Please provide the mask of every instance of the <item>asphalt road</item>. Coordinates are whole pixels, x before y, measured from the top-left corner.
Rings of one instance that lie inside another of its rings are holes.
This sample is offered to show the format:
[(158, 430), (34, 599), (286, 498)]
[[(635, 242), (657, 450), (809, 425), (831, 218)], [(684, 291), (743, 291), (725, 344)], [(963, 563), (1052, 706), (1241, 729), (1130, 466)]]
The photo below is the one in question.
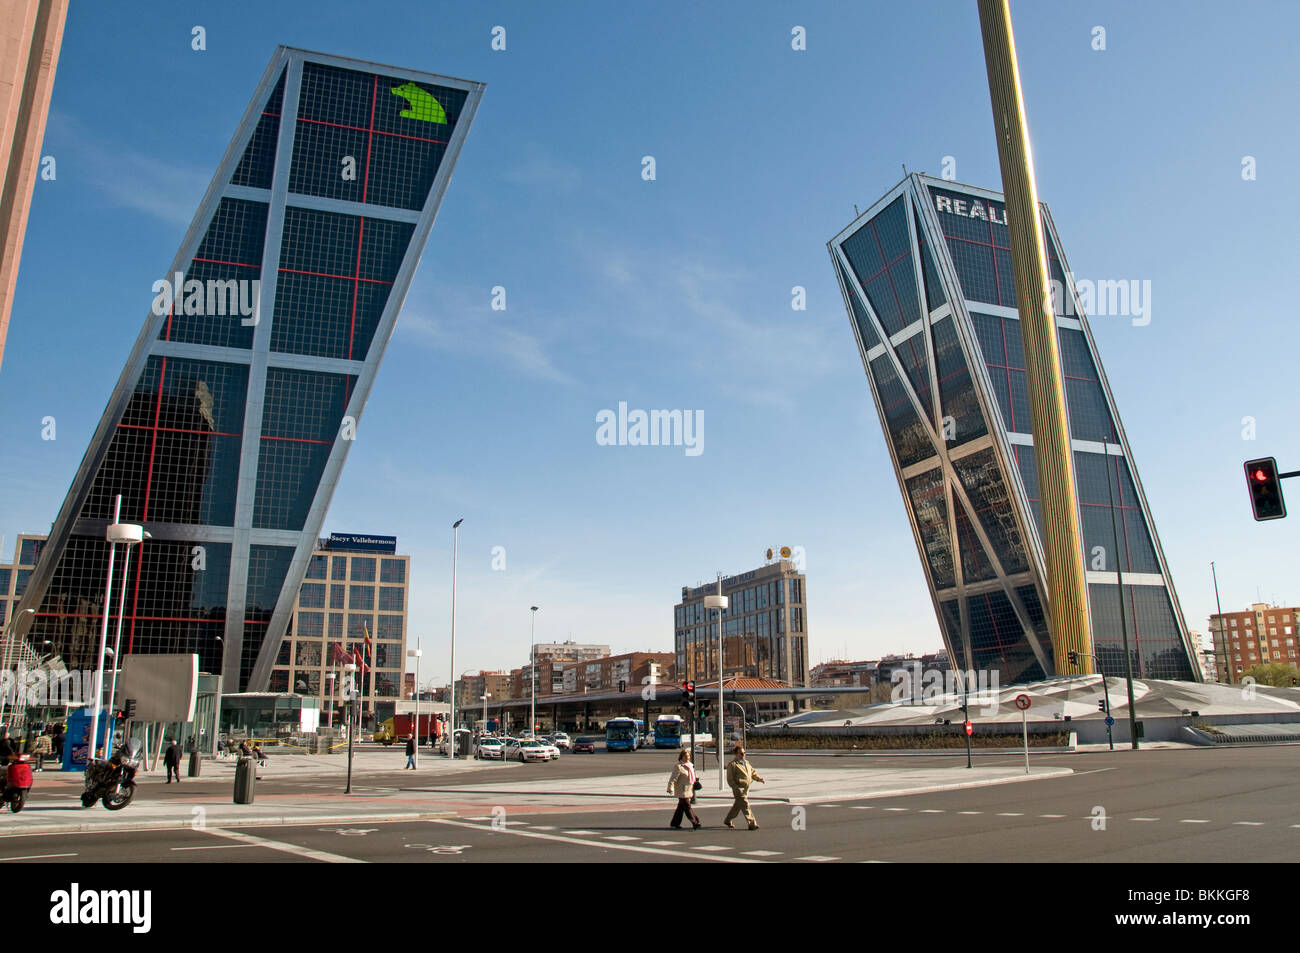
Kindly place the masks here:
[[(1300, 745), (1241, 749), (1159, 750), (1038, 757), (1038, 764), (1062, 764), (1076, 771), (1069, 777), (946, 792), (795, 807), (769, 803), (756, 806), (760, 830), (722, 829), (723, 806), (701, 808), (705, 830), (669, 831), (670, 800), (647, 810), (638, 806), (591, 811), (511, 806), (506, 793), (499, 808), (448, 820), (254, 828), (214, 831), (180, 830), (0, 837), (0, 862), (158, 862), (203, 863), (384, 861), (389, 862), (675, 862), (726, 863), (870, 861), (884, 862), (1029, 861), (1151, 862), (1291, 861), (1300, 856)], [(568, 756), (555, 763), (462, 775), (455, 782), (508, 790), (507, 778), (571, 777), (577, 781), (600, 773), (661, 772), (672, 759), (666, 753), (629, 755)], [(363, 785), (378, 795), (401, 787), (436, 788), (438, 775), (396, 772), (365, 776)], [(149, 784), (137, 797), (183, 797), (208, 787), (224, 793), (229, 783), (196, 779), (177, 785)], [(334, 779), (282, 780), (283, 790), (317, 791)], [(816, 767), (861, 767), (876, 760), (860, 758), (816, 758)], [(767, 756), (754, 755), (757, 764), (809, 764), (809, 758)], [(1012, 757), (982, 759), (981, 763), (1015, 763)]]

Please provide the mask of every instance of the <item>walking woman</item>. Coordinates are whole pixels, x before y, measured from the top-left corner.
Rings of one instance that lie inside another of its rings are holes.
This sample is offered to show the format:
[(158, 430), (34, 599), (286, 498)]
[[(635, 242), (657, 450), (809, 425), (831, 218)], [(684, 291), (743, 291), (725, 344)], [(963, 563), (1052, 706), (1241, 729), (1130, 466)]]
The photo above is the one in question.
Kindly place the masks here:
[(678, 762), (671, 773), (668, 784), (668, 793), (678, 798), (677, 806), (670, 825), (674, 829), (680, 829), (683, 816), (689, 819), (694, 829), (699, 829), (702, 825), (692, 809), (690, 801), (697, 783), (695, 770), (692, 764), (688, 750), (682, 750), (679, 755)]

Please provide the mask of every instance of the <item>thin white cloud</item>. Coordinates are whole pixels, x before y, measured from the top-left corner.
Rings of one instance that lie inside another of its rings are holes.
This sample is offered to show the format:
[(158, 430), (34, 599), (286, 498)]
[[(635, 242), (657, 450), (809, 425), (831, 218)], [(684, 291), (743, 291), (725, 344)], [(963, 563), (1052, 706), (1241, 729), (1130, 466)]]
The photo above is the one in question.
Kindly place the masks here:
[(539, 338), (481, 316), (431, 318), (425, 314), (404, 312), (397, 323), (399, 331), (403, 330), (438, 350), (455, 355), (501, 361), (533, 378), (568, 385), (577, 384), (575, 379), (557, 367), (546, 353)]
[(95, 136), (78, 120), (64, 113), (51, 111), (47, 125), (46, 147), (57, 159), (61, 176), (80, 175), (93, 188), (101, 192), (108, 204), (135, 210), (171, 225), (187, 227), (211, 179), (211, 171), (164, 161), (150, 155), (110, 143)]

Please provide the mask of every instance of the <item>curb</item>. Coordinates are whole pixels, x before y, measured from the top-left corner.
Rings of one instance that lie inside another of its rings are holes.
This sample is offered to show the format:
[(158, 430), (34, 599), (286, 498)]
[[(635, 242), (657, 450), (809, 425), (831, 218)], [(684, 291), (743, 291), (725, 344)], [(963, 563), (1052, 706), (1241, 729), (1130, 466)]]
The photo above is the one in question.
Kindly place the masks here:
[(320, 823), (397, 822), (434, 819), (460, 816), (459, 812), (451, 811), (433, 812), (407, 812), (396, 814), (325, 815), (308, 817), (292, 816), (261, 817), (204, 824), (202, 828), (195, 828), (193, 818), (101, 824), (90, 823), (34, 826), (20, 831), (0, 831), (0, 839), (32, 835), (64, 834), (188, 829), (235, 829), (249, 827), (288, 826), (302, 826)]
[[(958, 758), (965, 755), (965, 748), (950, 749), (866, 749), (820, 750), (798, 749), (747, 749), (756, 756), (807, 757), (914, 757), (921, 756)], [(1023, 754), (1023, 748), (1018, 747), (987, 749), (972, 748), (972, 756), (1014, 756)], [(1040, 748), (1030, 747), (1030, 754), (1071, 754), (1080, 753), (1075, 747), (1048, 747)]]
[(862, 800), (924, 794), (1037, 780), (1074, 776), (1074, 769), (1063, 768), (1061, 769), (1050, 769), (1041, 773), (1014, 776), (1003, 778), (987, 779), (929, 785), (917, 787), (834, 796), (795, 798), (786, 799), (787, 803), (794, 805), (854, 800)]

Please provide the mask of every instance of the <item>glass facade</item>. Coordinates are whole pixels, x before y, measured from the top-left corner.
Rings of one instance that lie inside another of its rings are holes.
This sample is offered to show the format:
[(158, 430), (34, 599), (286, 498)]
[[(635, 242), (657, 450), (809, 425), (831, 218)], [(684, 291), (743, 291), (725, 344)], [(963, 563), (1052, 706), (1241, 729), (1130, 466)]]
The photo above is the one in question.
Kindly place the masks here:
[[(1004, 204), (998, 195), (914, 174), (830, 244), (831, 256), (891, 451), (950, 657), (961, 667), (998, 670), (1004, 683), (1069, 672), (1053, 658), (1046, 617), (1040, 503), (1024, 360)], [(1122, 673), (1121, 595), (1115, 571), (1123, 575), (1123, 614), (1136, 673), (1150, 678), (1195, 679), (1201, 677), (1125, 440), (1048, 211), (1042, 209), (1050, 275), (1062, 290), (1055, 304), (1088, 587), (1092, 638), (1106, 674)]]
[[(203, 671), (223, 674), (225, 692), (267, 690), (304, 577), (319, 581), (304, 591), (305, 606), (319, 611), (299, 623), (318, 637), (336, 628), (320, 609), (344, 607), (330, 580), (348, 580), (346, 561), (313, 553), (323, 517), (378, 365), (483, 88), (479, 84), (280, 48), (264, 75), (211, 190), (180, 253), (183, 269), (158, 281), (145, 325), (51, 533), (47, 551), (26, 577), (22, 607), (38, 610), (28, 637), (51, 642), (70, 668), (81, 668), (96, 649), (108, 561), (104, 530), (121, 495), (121, 521), (143, 524), (151, 537), (133, 550), (126, 573), (122, 551), (116, 560), (109, 614), (113, 626), (124, 585), (123, 641), (132, 652), (198, 652)], [(353, 591), (348, 610), (379, 611), (402, 612), (406, 600), (370, 588), (369, 599)], [(389, 583), (405, 584), (405, 565), (385, 568)]]

